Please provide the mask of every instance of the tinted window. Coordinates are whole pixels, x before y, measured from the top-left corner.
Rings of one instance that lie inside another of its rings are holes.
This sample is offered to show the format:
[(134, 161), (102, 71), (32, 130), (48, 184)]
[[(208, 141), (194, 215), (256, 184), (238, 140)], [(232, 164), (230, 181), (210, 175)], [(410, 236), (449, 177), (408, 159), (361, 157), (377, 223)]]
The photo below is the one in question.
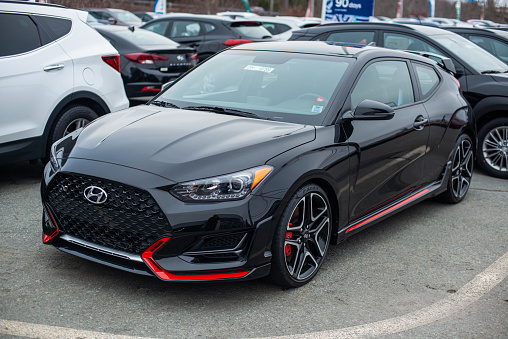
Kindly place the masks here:
[(414, 102), (414, 96), (413, 89), (408, 69), (406, 63), (401, 61), (381, 61), (369, 65), (362, 74), (351, 95), (352, 106), (353, 110), (362, 100), (367, 99), (374, 100), (388, 105), (392, 107), (396, 107), (412, 103)]
[(171, 38), (190, 37), (198, 36), (201, 35), (201, 31), (200, 24), (197, 22), (185, 21), (174, 21), (173, 24), (170, 35)]
[(374, 41), (374, 32), (362, 31), (357, 32), (335, 32), (330, 34), (326, 40), (329, 41), (340, 42), (355, 43), (364, 44), (368, 44)]
[(439, 77), (436, 72), (433, 68), (421, 65), (414, 65), (417, 74), (418, 80), (423, 98), (427, 97), (432, 91), (439, 83)]
[(58, 39), (69, 33), (72, 25), (72, 21), (67, 19), (58, 18), (41, 16), (37, 16), (36, 18), (38, 22), (40, 22), (51, 36), (52, 40)]
[(164, 36), (142, 29), (136, 29), (132, 31), (126, 28), (125, 30), (119, 31), (115, 31), (114, 35), (118, 36), (136, 45), (165, 45), (169, 48), (175, 48), (180, 45)]
[(42, 45), (37, 27), (33, 21), (26, 15), (8, 14), (1, 13), (0, 16), (0, 56), (13, 55), (30, 51), (36, 49)]
[(165, 20), (161, 20), (147, 25), (142, 27), (148, 30), (159, 34), (161, 35), (165, 35), (166, 30), (169, 24), (169, 21)]
[(471, 35), (469, 38), (470, 40), (484, 49), (495, 55), (506, 63), (508, 63), (508, 43), (503, 42), (496, 39), (491, 38), (483, 36), (477, 36)]
[(428, 52), (438, 54), (442, 54), (437, 50), (433, 47), (427, 43), (415, 37), (403, 34), (389, 33), (384, 33), (384, 47), (387, 48), (401, 50), (407, 50)]
[(208, 33), (216, 29), (217, 28), (213, 25), (208, 23), (204, 23), (204, 26), (203, 24), (205, 31), (205, 33)]
[(101, 11), (90, 11), (89, 13), (93, 15), (95, 17), (100, 20), (107, 20), (110, 18), (115, 18), (110, 13)]
[(276, 26), (278, 30), (279, 34), (282, 33), (283, 33), (291, 29), (291, 27), (285, 24), (281, 24), (279, 23), (277, 24), (276, 25)]

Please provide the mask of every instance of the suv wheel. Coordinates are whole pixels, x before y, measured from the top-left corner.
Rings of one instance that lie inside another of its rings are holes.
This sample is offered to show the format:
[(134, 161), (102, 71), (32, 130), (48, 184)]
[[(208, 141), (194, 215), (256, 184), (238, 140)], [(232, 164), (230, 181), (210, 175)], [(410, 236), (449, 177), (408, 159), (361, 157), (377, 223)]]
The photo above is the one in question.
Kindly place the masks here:
[(75, 105), (69, 107), (65, 109), (58, 119), (54, 127), (49, 140), (49, 147), (56, 141), (78, 129), (86, 125), (98, 117), (97, 113), (90, 108), (86, 106), (80, 105)]
[(478, 150), (477, 155), (479, 166), (488, 174), (496, 177), (508, 179), (508, 118), (500, 118), (491, 121), (481, 128), (478, 138)]

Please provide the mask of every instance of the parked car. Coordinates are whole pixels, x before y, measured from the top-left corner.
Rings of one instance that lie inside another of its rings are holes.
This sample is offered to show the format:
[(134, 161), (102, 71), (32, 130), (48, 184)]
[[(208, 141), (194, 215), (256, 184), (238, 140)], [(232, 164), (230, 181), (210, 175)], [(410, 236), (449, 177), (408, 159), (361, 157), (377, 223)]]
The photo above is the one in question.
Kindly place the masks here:
[(490, 175), (502, 178), (508, 178), (507, 148), (508, 142), (508, 66), (486, 51), (464, 38), (454, 33), (441, 29), (419, 25), (405, 25), (385, 23), (343, 23), (341, 24), (327, 24), (305, 30), (294, 31), (290, 40), (310, 40), (337, 41), (366, 44), (371, 43), (388, 48), (403, 50), (421, 51), (445, 56), (453, 60), (456, 70), (455, 75), (460, 82), (464, 95), (474, 109), (478, 138), (476, 156), (480, 167)]
[(163, 84), (174, 80), (197, 64), (197, 55), (194, 49), (179, 44), (165, 37), (145, 29), (120, 26), (103, 26), (95, 29), (115, 47), (120, 54), (120, 61), (122, 78), (128, 98), (152, 96), (160, 91)]
[(153, 12), (132, 12), (142, 20), (142, 22), (148, 22), (154, 19), (161, 17), (163, 15)]
[(82, 10), (89, 12), (93, 16), (100, 22), (105, 24), (125, 26), (139, 26), (143, 24), (143, 21), (139, 17), (132, 13), (128, 11), (120, 9), (106, 8), (82, 8)]
[(245, 43), (273, 40), (270, 32), (265, 29), (260, 21), (244, 20), (234, 20), (227, 17), (208, 15), (178, 14), (171, 14), (154, 20), (140, 27), (165, 36), (179, 43), (184, 44), (196, 49), (201, 62), (217, 52), (229, 47)]
[(0, 109), (0, 163), (23, 161), (49, 157), (49, 147), (55, 141), (102, 115), (128, 107), (128, 101), (124, 91), (119, 70), (120, 55), (105, 39), (86, 23), (87, 13), (70, 9), (55, 5), (24, 2), (0, 1)]
[[(241, 45), (219, 53), (191, 70), (150, 102), (101, 119), (70, 135), (53, 146), (51, 162), (45, 169), (41, 192), (44, 209), (43, 240), (66, 252), (130, 272), (155, 276), (167, 281), (245, 280), (269, 275), (273, 282), (284, 287), (297, 287), (309, 283), (324, 262), (330, 244), (343, 240), (369, 226), (424, 199), (435, 197), (456, 204), (466, 197), (473, 173), (474, 132), (469, 106), (461, 94), (457, 80), (434, 61), (417, 55), (375, 47), (356, 48), (325, 42), (270, 42)], [(441, 64), (453, 67), (449, 60), (443, 59)]]
[(462, 36), (494, 55), (507, 64), (508, 64), (508, 32), (496, 29), (478, 28), (461, 28), (455, 27), (453, 28), (446, 28), (446, 29)]
[(256, 20), (261, 22), (264, 28), (268, 30), (272, 36), (273, 39), (279, 41), (285, 41), (289, 39), (292, 35), (292, 31), (301, 29), (296, 20), (286, 18), (272, 17), (260, 17)]

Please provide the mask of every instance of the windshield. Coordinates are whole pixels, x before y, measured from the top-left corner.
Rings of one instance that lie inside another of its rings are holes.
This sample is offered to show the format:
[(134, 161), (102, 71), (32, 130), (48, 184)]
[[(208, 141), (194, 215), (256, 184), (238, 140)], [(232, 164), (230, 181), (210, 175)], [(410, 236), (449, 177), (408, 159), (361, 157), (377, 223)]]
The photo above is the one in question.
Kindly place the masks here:
[(253, 113), (263, 118), (296, 123), (321, 125), (336, 91), (349, 65), (353, 62), (352, 58), (294, 53), (234, 50), (230, 50), (219, 54), (202, 64), (172, 86), (156, 99), (176, 105), (181, 108), (192, 106), (207, 106), (227, 108)]
[(472, 67), (480, 73), (488, 71), (495, 71), (503, 72), (507, 70), (507, 65), (486, 51), (470, 41), (458, 35), (440, 35), (433, 37), (435, 40), (468, 63)]
[(232, 29), (241, 35), (242, 38), (251, 38), (256, 39), (271, 38), (272, 36), (270, 32), (259, 22), (237, 22), (232, 24)]
[(111, 10), (111, 11), (115, 16), (117, 19), (123, 22), (130, 22), (142, 24), (142, 20), (138, 17), (132, 13), (127, 11), (119, 10)]
[(129, 29), (115, 31), (115, 34), (137, 45), (166, 45), (167, 48), (175, 48), (179, 46), (179, 44), (163, 36), (153, 32), (139, 28), (135, 28), (133, 32)]

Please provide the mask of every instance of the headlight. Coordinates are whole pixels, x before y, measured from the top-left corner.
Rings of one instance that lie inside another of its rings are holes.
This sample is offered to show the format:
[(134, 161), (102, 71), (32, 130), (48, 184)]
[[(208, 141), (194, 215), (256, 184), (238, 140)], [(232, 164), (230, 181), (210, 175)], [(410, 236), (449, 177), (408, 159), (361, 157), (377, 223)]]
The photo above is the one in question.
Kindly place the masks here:
[(169, 192), (181, 201), (188, 202), (224, 201), (244, 199), (248, 195), (272, 172), (273, 168), (270, 166), (262, 166), (227, 175), (182, 183), (175, 186)]

